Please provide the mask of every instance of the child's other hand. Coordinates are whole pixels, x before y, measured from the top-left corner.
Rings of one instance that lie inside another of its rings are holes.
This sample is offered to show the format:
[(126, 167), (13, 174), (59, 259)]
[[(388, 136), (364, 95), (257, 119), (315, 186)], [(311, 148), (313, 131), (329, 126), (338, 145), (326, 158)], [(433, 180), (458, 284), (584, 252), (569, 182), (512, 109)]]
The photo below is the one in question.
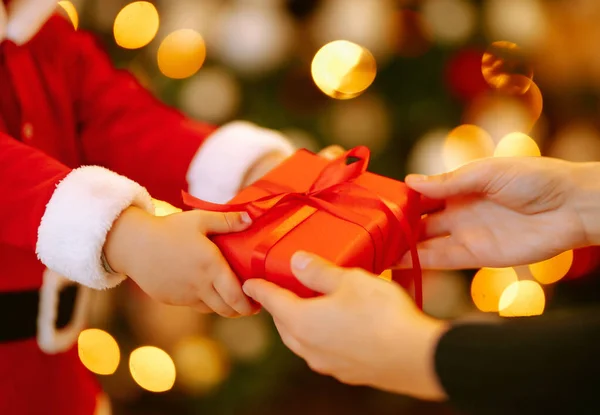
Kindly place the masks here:
[(109, 233), (105, 246), (106, 259), (114, 270), (127, 275), (139, 285), (141, 289), (157, 301), (174, 305), (190, 306), (204, 313), (214, 312), (226, 317), (234, 317), (253, 314), (258, 310), (243, 293), (240, 283), (230, 268), (217, 247), (207, 238), (207, 234), (236, 232), (246, 229), (250, 223), (250, 218), (244, 213), (223, 213), (200, 211), (192, 211), (160, 217), (151, 216), (137, 208), (129, 208), (123, 212)]

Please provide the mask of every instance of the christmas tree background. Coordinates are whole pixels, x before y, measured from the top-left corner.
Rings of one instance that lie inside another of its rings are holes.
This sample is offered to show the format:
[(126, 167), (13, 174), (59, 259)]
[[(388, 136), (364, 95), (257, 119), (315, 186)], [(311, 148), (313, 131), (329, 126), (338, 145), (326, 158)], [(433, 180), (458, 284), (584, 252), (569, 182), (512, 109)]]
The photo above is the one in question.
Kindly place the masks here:
[[(369, 146), (374, 153), (369, 170), (401, 180), (407, 172), (433, 173), (446, 171), (472, 157), (479, 138), (451, 132), (463, 124), (475, 124), (497, 144), (509, 133), (520, 132), (534, 140), (542, 154), (577, 161), (600, 160), (599, 106), (600, 54), (594, 51), (600, 5), (596, 1), (455, 0), (391, 1), (377, 0), (174, 0), (152, 1), (161, 20), (158, 32), (146, 46), (130, 50), (117, 42), (114, 21), (130, 0), (82, 0), (63, 5), (62, 13), (77, 11), (78, 29), (94, 31), (117, 66), (134, 73), (140, 82), (161, 100), (186, 112), (189, 116), (217, 124), (241, 119), (282, 131), (299, 146), (315, 150), (330, 144)], [(155, 304), (134, 287), (126, 284), (116, 290), (98, 295), (91, 324), (111, 334), (119, 344), (121, 360), (115, 373), (98, 375), (117, 414), (178, 414), (199, 413), (248, 415), (303, 414), (456, 414), (444, 405), (430, 404), (365, 388), (346, 386), (315, 373), (283, 346), (266, 312), (248, 319), (228, 320)], [(340, 39), (352, 41), (371, 51), (378, 65), (375, 80), (361, 95), (344, 101), (331, 98), (316, 87), (310, 65), (315, 53), (328, 42)], [(469, 287), (476, 271), (462, 273), (438, 272), (425, 274), (426, 311), (440, 318), (481, 317), (482, 306), (472, 299)], [(572, 253), (559, 284), (543, 284), (544, 306), (530, 314), (540, 314), (549, 308), (592, 302), (596, 288), (591, 277), (595, 263), (588, 253)], [(157, 62), (157, 52), (166, 35), (180, 29), (192, 29), (204, 38), (207, 56), (200, 70), (183, 79), (174, 79), (162, 73)], [(159, 393), (147, 391), (135, 382), (128, 365), (129, 352), (148, 344), (164, 349), (174, 360), (178, 378), (171, 390)], [(486, 50), (505, 62), (505, 76), (534, 74), (530, 92), (539, 87), (538, 94), (502, 90), (483, 76), (482, 59)], [(521, 48), (518, 54), (506, 46), (490, 50), (492, 42), (512, 42)], [(519, 155), (524, 145), (515, 144), (514, 155)], [(448, 157), (448, 142), (455, 146)]]

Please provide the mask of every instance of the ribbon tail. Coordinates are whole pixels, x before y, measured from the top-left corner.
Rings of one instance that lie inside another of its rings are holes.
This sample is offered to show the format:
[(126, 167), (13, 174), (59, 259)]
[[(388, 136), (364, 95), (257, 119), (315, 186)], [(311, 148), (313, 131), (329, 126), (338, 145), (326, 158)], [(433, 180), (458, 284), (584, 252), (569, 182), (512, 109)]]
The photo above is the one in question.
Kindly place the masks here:
[[(408, 240), (410, 253), (412, 261), (412, 268), (410, 271), (413, 281), (414, 289), (415, 303), (420, 310), (423, 310), (422, 271), (418, 254), (418, 252), (412, 230), (405, 219), (401, 221), (404, 232)], [(403, 270), (397, 267), (392, 267), (392, 280), (399, 282), (402, 278), (403, 274), (406, 270)]]

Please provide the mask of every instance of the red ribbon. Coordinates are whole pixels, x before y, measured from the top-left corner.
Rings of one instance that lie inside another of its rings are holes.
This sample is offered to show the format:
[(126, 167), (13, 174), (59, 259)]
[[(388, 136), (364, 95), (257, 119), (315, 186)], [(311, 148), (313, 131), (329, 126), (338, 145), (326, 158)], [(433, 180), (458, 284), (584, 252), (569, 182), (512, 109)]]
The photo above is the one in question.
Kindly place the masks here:
[[(369, 190), (353, 182), (366, 171), (370, 156), (368, 148), (361, 146), (346, 152), (343, 156), (328, 163), (308, 189), (302, 192), (263, 179), (253, 184), (272, 194), (248, 202), (233, 204), (219, 204), (203, 201), (183, 192), (183, 201), (187, 206), (203, 210), (225, 212), (245, 211), (254, 220), (275, 209), (293, 206), (300, 207), (293, 213), (257, 246), (252, 257), (252, 273), (255, 278), (265, 276), (265, 263), (270, 249), (292, 230), (319, 210), (325, 211), (334, 216), (362, 227), (370, 236), (374, 249), (374, 272), (381, 272), (396, 261), (398, 253), (393, 249), (383, 249), (386, 234), (406, 236), (413, 262), (415, 286), (415, 298), (418, 306), (422, 308), (421, 273), (413, 231), (402, 209), (395, 203), (383, 199)], [(360, 214), (351, 206), (360, 206), (377, 209), (385, 214), (385, 218), (374, 219)], [(356, 162), (349, 164), (345, 163), (348, 158), (357, 158)]]

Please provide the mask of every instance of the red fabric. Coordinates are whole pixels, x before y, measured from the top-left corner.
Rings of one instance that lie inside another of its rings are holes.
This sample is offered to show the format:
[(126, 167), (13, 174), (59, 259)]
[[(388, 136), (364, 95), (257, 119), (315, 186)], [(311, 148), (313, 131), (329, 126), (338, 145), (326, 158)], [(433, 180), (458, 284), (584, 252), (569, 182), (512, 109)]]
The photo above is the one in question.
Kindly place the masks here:
[[(44, 267), (35, 256), (37, 230), (46, 206), (57, 183), (74, 168), (87, 164), (99, 164), (131, 178), (148, 188), (153, 196), (176, 205), (181, 205), (179, 189), (187, 187), (185, 175), (190, 162), (201, 144), (214, 127), (188, 121), (178, 112), (163, 105), (141, 87), (131, 75), (113, 68), (108, 59), (88, 33), (74, 30), (71, 24), (60, 16), (53, 16), (30, 42), (20, 47), (9, 41), (0, 44), (0, 265), (0, 291), (40, 289)], [(92, 414), (97, 391), (94, 377), (81, 366), (75, 351), (50, 357), (40, 352), (33, 341), (0, 345), (0, 414)]]
[[(361, 268), (379, 274), (392, 265), (409, 249), (415, 256), (415, 269), (419, 268), (415, 245), (420, 218), (419, 195), (400, 182), (366, 172), (369, 154), (365, 147), (357, 147), (336, 160), (328, 161), (305, 150), (301, 150), (253, 185), (239, 194), (227, 205), (207, 203), (184, 193), (184, 200), (187, 205), (199, 209), (221, 211), (248, 211), (254, 222), (251, 228), (243, 232), (212, 237), (215, 241), (240, 279), (264, 278), (294, 292), (303, 297), (310, 297), (318, 294), (300, 284), (290, 271), (290, 258), (295, 251), (302, 250), (313, 252), (341, 266)], [(351, 157), (358, 158), (358, 162), (346, 165), (345, 160)], [(421, 305), (420, 290), (416, 290), (417, 302)], [(415, 286), (420, 287), (420, 280)]]

